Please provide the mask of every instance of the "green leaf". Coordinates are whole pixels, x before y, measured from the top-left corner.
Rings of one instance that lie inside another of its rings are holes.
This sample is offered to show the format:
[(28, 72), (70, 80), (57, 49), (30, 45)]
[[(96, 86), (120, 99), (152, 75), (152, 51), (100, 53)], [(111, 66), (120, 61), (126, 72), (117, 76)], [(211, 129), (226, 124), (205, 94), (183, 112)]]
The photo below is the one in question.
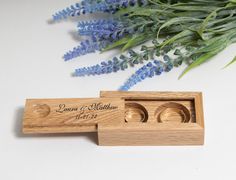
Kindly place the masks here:
[(116, 48), (125, 44), (132, 38), (128, 36), (129, 37), (125, 37), (117, 41), (110, 45), (109, 45), (100, 52), (103, 52)]
[(143, 9), (137, 9), (136, 11), (132, 12), (132, 15), (131, 13), (130, 17), (135, 16), (149, 16), (155, 12), (158, 12), (158, 10), (152, 9), (145, 9), (141, 8)]
[(233, 60), (224, 66), (223, 69), (227, 68), (228, 67), (234, 63), (236, 62), (236, 55)]
[(154, 34), (149, 34), (148, 36), (145, 32), (144, 34), (141, 34), (135, 35), (129, 40), (128, 41), (124, 47), (123, 46), (122, 51), (124, 51), (130, 48), (138, 45), (149, 40), (153, 35)]
[(161, 26), (158, 30), (157, 34), (157, 38), (159, 37), (160, 31), (166, 27), (168, 27), (175, 24), (180, 24), (186, 22), (202, 22), (202, 21), (201, 19), (197, 19), (192, 17), (176, 17), (178, 18), (173, 18), (168, 21)]
[(194, 35), (194, 32), (193, 32), (189, 30), (185, 30), (177, 34), (171, 38), (167, 40), (160, 44), (161, 49), (162, 48), (169, 44), (174, 43), (174, 42), (177, 43), (176, 41), (181, 38), (188, 36), (190, 36)]
[(114, 14), (114, 16), (119, 17), (125, 14), (129, 14), (136, 11), (140, 9), (140, 6), (139, 8), (136, 4), (136, 6), (130, 7), (130, 6), (126, 8), (123, 8), (118, 11)]
[(211, 58), (217, 54), (217, 52), (211, 52), (207, 53), (201, 56), (197, 59), (185, 69), (183, 73), (179, 76), (179, 80), (181, 78), (188, 72), (192, 69), (198, 66), (207, 61)]
[(139, 8), (138, 10), (138, 8), (134, 11), (130, 12), (130, 13), (129, 17), (136, 16), (149, 16), (149, 17), (154, 14), (157, 15), (158, 15), (157, 17), (161, 15), (163, 14), (165, 16), (174, 16), (174, 13), (170, 12), (171, 11), (166, 11), (161, 9), (157, 9), (143, 8)]
[(199, 30), (197, 31), (201, 38), (204, 39), (203, 34), (203, 33), (205, 30), (208, 24), (208, 23), (211, 19), (216, 17), (217, 15), (217, 13), (215, 13), (219, 10), (217, 9), (211, 13), (205, 18), (203, 22), (200, 26)]
[(231, 3), (236, 3), (236, 0), (230, 0)]
[[(202, 46), (204, 47), (198, 49), (193, 53), (205, 53), (218, 51), (218, 52), (222, 50), (227, 47), (227, 46), (229, 43), (229, 39), (223, 38), (223, 36), (220, 40), (220, 38), (216, 38), (215, 41), (210, 42), (212, 43), (207, 44), (207, 46)], [(213, 40), (212, 38), (211, 40)], [(207, 43), (206, 41), (205, 43)]]

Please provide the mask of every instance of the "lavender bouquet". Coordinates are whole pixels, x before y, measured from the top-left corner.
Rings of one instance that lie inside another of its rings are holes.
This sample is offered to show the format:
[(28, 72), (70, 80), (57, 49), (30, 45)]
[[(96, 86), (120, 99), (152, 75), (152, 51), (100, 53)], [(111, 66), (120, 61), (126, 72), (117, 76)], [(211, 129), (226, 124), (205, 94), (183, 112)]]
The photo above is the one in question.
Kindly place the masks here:
[[(79, 35), (88, 37), (86, 41), (81, 42), (79, 46), (74, 48), (64, 55), (64, 60), (68, 61), (80, 56), (97, 51), (105, 52), (114, 48), (119, 48), (123, 54), (119, 56), (90, 67), (82, 67), (75, 70), (74, 75), (79, 77), (84, 76), (108, 74), (119, 71), (123, 71), (138, 64), (143, 64), (143, 67), (139, 69), (121, 86), (119, 90), (127, 91), (136, 84), (148, 78), (170, 71), (175, 67), (180, 67), (184, 62), (187, 66), (180, 78), (190, 70), (207, 61), (231, 44), (236, 42), (236, 0), (137, 0), (83, 0), (83, 1), (58, 12), (53, 15), (53, 21), (59, 21), (71, 17), (94, 13), (103, 13), (110, 14), (104, 19), (99, 19), (88, 21), (79, 21), (77, 26)], [(140, 51), (135, 51), (131, 48), (142, 44)], [(152, 41), (152, 45), (148, 46), (143, 43), (148, 41)], [(236, 61), (236, 56), (227, 66)]]

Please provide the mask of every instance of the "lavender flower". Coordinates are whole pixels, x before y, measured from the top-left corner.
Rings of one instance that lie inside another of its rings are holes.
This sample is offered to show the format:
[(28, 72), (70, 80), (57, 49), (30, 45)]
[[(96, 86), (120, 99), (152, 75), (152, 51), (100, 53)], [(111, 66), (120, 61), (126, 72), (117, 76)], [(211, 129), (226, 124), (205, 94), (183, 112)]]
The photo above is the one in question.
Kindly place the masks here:
[[(139, 19), (133, 18), (140, 23), (138, 24), (134, 21), (126, 20), (126, 18), (119, 17), (119, 19), (105, 19), (90, 21), (85, 21), (79, 22), (78, 27), (78, 31), (81, 36), (89, 36), (89, 40), (81, 42), (79, 46), (68, 52), (63, 56), (64, 60), (67, 61), (72, 59), (86, 54), (95, 52), (97, 50), (101, 50), (108, 45), (113, 43), (119, 40), (127, 35), (132, 35), (136, 31), (140, 32), (140, 28), (137, 26), (145, 26)], [(53, 20), (58, 20), (72, 16), (88, 13), (99, 12), (99, 11), (104, 12), (114, 12), (120, 8), (124, 8), (128, 6), (128, 5), (132, 6), (137, 4), (137, 0), (101, 0), (103, 1), (95, 0), (85, 0), (80, 3), (77, 3), (74, 5), (53, 15)]]
[(173, 66), (171, 62), (169, 61), (165, 63), (164, 63), (161, 61), (154, 60), (154, 63), (150, 62), (145, 65), (138, 70), (125, 82), (123, 86), (121, 86), (119, 90), (122, 91), (127, 91), (132, 87), (139, 82), (140, 82), (146, 79), (147, 78), (151, 78), (155, 75), (161, 75), (163, 71), (168, 72), (173, 68)]
[(89, 67), (80, 68), (75, 70), (74, 76), (80, 76), (78, 77), (84, 76), (95, 75), (108, 74), (114, 72), (116, 72), (120, 70), (124, 70), (128, 68), (128, 64), (127, 60), (123, 60), (119, 59), (116, 57), (113, 58), (113, 59), (106, 62), (104, 61), (100, 64), (99, 64)]
[(84, 0), (80, 3), (78, 3), (58, 12), (53, 15), (53, 20), (56, 21), (64, 19), (71, 16), (78, 16), (82, 14), (85, 14), (99, 12), (110, 13), (114, 13), (119, 10), (119, 9), (128, 7), (129, 6), (133, 6), (137, 4), (138, 4), (141, 6), (146, 5), (148, 1), (146, 0), (141, 0), (139, 4), (137, 1), (138, 0), (104, 0), (100, 1), (96, 0), (92, 0), (88, 1), (89, 0)]
[[(93, 66), (76, 69), (74, 75), (79, 76), (100, 75), (120, 71), (144, 62), (145, 61), (150, 61), (132, 75), (119, 90), (128, 90), (137, 83), (149, 77), (162, 74), (162, 72), (168, 72), (174, 67), (178, 67), (184, 63), (188, 65), (181, 77), (190, 70), (203, 63), (223, 50), (230, 44), (235, 43), (236, 28), (233, 26), (235, 18), (236, 3), (229, 0), (222, 2), (217, 2), (220, 0), (211, 0), (211, 3), (196, 0), (191, 4), (184, 0), (157, 0), (153, 1), (143, 0), (84, 0), (54, 14), (52, 18), (56, 21), (72, 16), (78, 16), (82, 14), (94, 13), (98, 12), (114, 14), (109, 16), (113, 19), (104, 19), (89, 21), (80, 21), (78, 25), (78, 34), (85, 36), (88, 40), (81, 42), (79, 46), (70, 51), (64, 55), (65, 62), (78, 56), (94, 52), (97, 50), (108, 50), (118, 48), (124, 51), (128, 50), (128, 56), (122, 55), (118, 58), (116, 57)], [(147, 46), (143, 45), (140, 52), (134, 52), (131, 48), (142, 44), (152, 39), (153, 46)], [(163, 58), (159, 61), (152, 59)], [(168, 55), (174, 56), (173, 60)], [(236, 62), (234, 59), (230, 64)], [(181, 8), (186, 6), (190, 8)], [(160, 41), (159, 36), (163, 38)]]
[[(116, 40), (118, 38), (117, 34), (122, 31), (123, 27), (124, 27), (121, 23), (121, 22), (111, 19), (100, 19), (102, 20), (89, 21), (85, 21), (79, 22), (78, 27), (79, 34), (83, 36), (90, 36), (96, 39), (101, 40), (112, 38)], [(120, 33), (119, 36), (120, 37), (121, 37)]]
[(80, 46), (73, 48), (74, 49), (66, 53), (63, 57), (65, 61), (68, 61), (79, 56), (80, 56), (91, 53), (95, 52), (96, 50), (100, 50), (107, 46), (108, 43), (106, 41), (102, 41), (98, 42), (96, 41), (86, 40), (82, 42), (81, 41)]
[(148, 56), (152, 56), (152, 53), (145, 51), (142, 53), (140, 53), (140, 54), (132, 50), (129, 51), (129, 56), (121, 55), (119, 58), (115, 57), (112, 60), (104, 61), (99, 64), (88, 67), (79, 68), (75, 70), (74, 75), (79, 77), (93, 75), (109, 74), (110, 73), (119, 71), (127, 69), (128, 67), (132, 67), (138, 64), (142, 64), (143, 62), (143, 61), (147, 60)]
[(89, 39), (83, 42), (81, 42), (80, 46), (74, 48), (70, 51), (65, 54), (64, 57), (65, 61), (67, 61), (77, 57), (80, 56), (95, 52), (97, 50), (99, 51), (107, 47), (108, 45), (113, 43), (126, 36), (135, 32), (134, 27), (131, 23), (131, 25), (126, 22), (123, 25), (121, 22), (111, 19), (100, 19), (102, 20), (86, 21), (79, 22), (78, 27), (79, 34), (83, 36), (89, 36), (90, 41)]
[(60, 20), (65, 19), (70, 16), (77, 16), (75, 15), (79, 16), (81, 13), (81, 12), (83, 9), (79, 3), (74, 4), (76, 5), (71, 5), (71, 6), (67, 8), (55, 13), (53, 16), (53, 20), (56, 21)]

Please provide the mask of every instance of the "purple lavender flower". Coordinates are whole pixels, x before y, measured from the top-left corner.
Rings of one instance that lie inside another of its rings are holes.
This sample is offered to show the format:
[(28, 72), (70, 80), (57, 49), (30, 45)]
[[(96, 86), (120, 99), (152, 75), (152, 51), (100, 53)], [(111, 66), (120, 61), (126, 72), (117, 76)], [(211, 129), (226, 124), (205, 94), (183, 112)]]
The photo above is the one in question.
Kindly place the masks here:
[(120, 70), (124, 70), (128, 68), (128, 61), (126, 60), (119, 59), (116, 57), (113, 58), (113, 59), (106, 62), (104, 61), (100, 64), (99, 64), (89, 67), (80, 68), (75, 70), (74, 75), (75, 76), (81, 77), (84, 76), (95, 75), (108, 74), (114, 72), (116, 72)]
[(72, 5), (69, 7), (54, 14), (53, 16), (53, 20), (56, 21), (68, 18), (68, 17), (79, 16), (82, 14), (85, 14), (99, 12), (109, 12), (113, 11), (113, 8), (108, 5), (105, 1), (100, 1), (100, 2), (95, 0), (93, 1), (87, 1), (85, 0), (80, 3), (76, 3), (75, 5)]
[(146, 0), (141, 0), (138, 4), (138, 1), (136, 0), (101, 0), (103, 1), (95, 0), (84, 0), (80, 3), (78, 3), (58, 12), (53, 15), (53, 20), (56, 21), (64, 19), (71, 16), (78, 16), (82, 14), (85, 14), (99, 12), (110, 13), (114, 13), (121, 8), (125, 8), (129, 6), (134, 6), (137, 4), (141, 6), (146, 5), (148, 1)]
[[(100, 50), (106, 47), (108, 44), (113, 43), (127, 35), (133, 34), (137, 29), (132, 23), (124, 18), (120, 17), (122, 19), (108, 19), (106, 20), (104, 19), (92, 21), (85, 21), (79, 22), (78, 27), (79, 34), (83, 36), (89, 36), (89, 40), (81, 42), (80, 46), (74, 48), (70, 51), (65, 54), (63, 58), (66, 61), (70, 60), (76, 57), (80, 56)], [(80, 3), (76, 3), (76, 4), (57, 13), (53, 16), (54, 21), (58, 20), (72, 16), (89, 13), (98, 12), (107, 12), (112, 13), (120, 8), (124, 8), (128, 6), (128, 5), (132, 6), (138, 3), (137, 0), (85, 0)]]
[(82, 10), (83, 10), (83, 7), (78, 3), (74, 4), (76, 5), (71, 5), (71, 6), (67, 8), (55, 13), (53, 16), (53, 20), (56, 21), (60, 20), (65, 19), (70, 16), (77, 16), (75, 15), (79, 16), (80, 15)]
[(68, 61), (79, 56), (80, 56), (91, 53), (95, 52), (96, 50), (100, 50), (107, 46), (108, 43), (106, 41), (102, 41), (98, 42), (89, 40), (86, 40), (82, 42), (81, 41), (80, 46), (73, 48), (74, 49), (66, 53), (63, 57), (65, 61)]
[[(109, 20), (105, 19), (100, 19), (102, 20), (89, 21), (85, 21), (79, 22), (78, 27), (79, 34), (83, 36), (90, 36), (93, 38), (100, 40), (108, 39), (112, 37), (116, 40), (117, 38), (118, 40), (118, 36), (117, 34), (122, 31), (123, 25), (118, 21), (110, 19)], [(120, 35), (119, 33), (119, 37), (123, 37)]]
[(164, 63), (161, 61), (154, 60), (154, 63), (150, 62), (145, 65), (138, 70), (125, 82), (123, 86), (121, 86), (119, 90), (122, 91), (127, 91), (132, 87), (139, 82), (140, 82), (146, 79), (147, 78), (151, 78), (155, 75), (161, 75), (163, 71), (169, 72), (173, 67), (172, 63), (170, 62)]
[(83, 36), (89, 36), (90, 41), (89, 39), (81, 43), (80, 46), (76, 47), (72, 50), (66, 53), (64, 56), (65, 61), (67, 61), (77, 57), (80, 56), (95, 52), (97, 50), (101, 50), (111, 44), (120, 39), (126, 35), (132, 34), (135, 31), (133, 26), (127, 23), (126, 22), (124, 26), (121, 22), (111, 19), (100, 19), (102, 20), (86, 21), (79, 22), (78, 27), (79, 34)]

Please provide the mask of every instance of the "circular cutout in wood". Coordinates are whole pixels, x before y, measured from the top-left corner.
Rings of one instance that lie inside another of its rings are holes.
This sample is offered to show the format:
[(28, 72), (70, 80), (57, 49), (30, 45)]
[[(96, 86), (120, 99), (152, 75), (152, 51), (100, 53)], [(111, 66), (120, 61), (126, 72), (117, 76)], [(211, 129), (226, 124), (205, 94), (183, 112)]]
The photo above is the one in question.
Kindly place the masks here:
[(147, 122), (148, 118), (148, 113), (146, 109), (141, 105), (137, 103), (126, 103), (125, 106), (125, 122), (144, 122), (142, 123)]
[(171, 102), (164, 104), (157, 109), (155, 113), (155, 117), (156, 117), (158, 122), (161, 123), (188, 123), (190, 120), (190, 113), (188, 109), (184, 106), (182, 104)]
[(49, 115), (50, 113), (50, 107), (48, 105), (44, 104), (36, 104), (34, 105), (33, 106), (33, 111), (34, 115), (40, 118), (43, 118)]

